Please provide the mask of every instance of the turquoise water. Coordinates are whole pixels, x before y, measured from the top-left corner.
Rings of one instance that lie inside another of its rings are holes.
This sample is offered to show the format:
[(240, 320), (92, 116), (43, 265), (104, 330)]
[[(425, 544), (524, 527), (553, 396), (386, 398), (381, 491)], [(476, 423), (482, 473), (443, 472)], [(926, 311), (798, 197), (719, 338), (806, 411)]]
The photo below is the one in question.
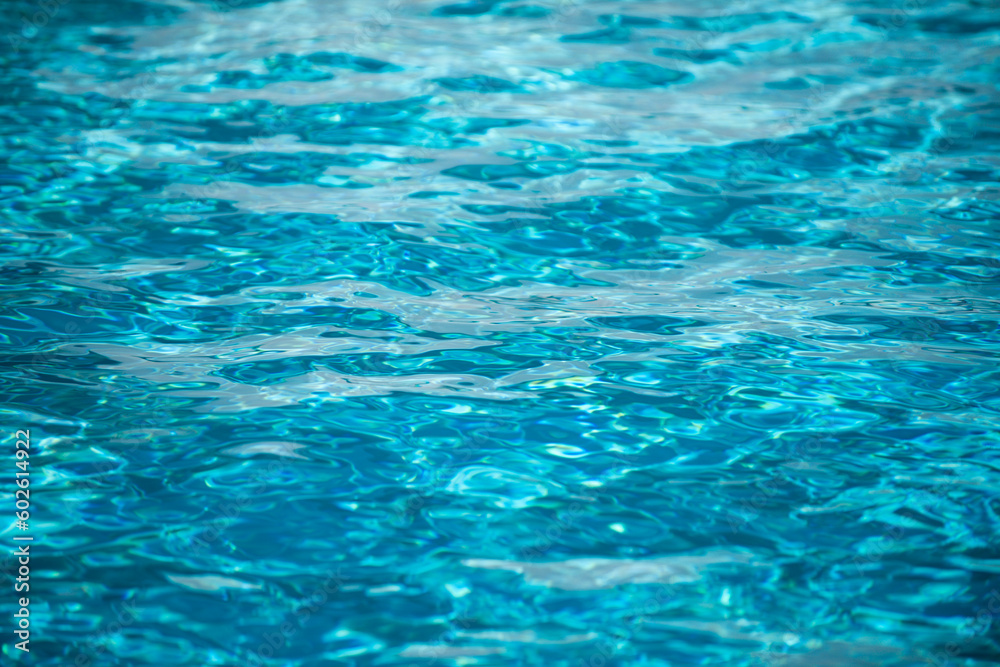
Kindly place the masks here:
[[(4, 477), (14, 476), (14, 431), (31, 430), (31, 654), (15, 649), (11, 615), (3, 623), (3, 664), (86, 666), (566, 665), (574, 667), (724, 665), (994, 665), (1000, 663), (1000, 200), (1000, 8), (989, 2), (681, 2), (205, 0), (5, 2), (0, 114), (3, 302)], [(17, 569), (6, 551), (18, 529), (3, 532), (6, 574)]]

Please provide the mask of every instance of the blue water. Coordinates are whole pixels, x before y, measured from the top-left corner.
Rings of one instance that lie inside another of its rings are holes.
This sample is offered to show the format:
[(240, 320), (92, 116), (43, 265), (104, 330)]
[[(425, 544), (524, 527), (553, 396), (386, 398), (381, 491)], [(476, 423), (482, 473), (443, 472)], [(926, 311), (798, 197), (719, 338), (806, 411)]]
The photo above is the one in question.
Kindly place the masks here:
[[(15, 649), (12, 582), (4, 583), (3, 664), (69, 666), (567, 665), (573, 667), (649, 666), (992, 665), (1000, 664), (1000, 8), (993, 2), (810, 0), (798, 3), (521, 0), (282, 0), (36, 0), (4, 3), (0, 114), (4, 479), (14, 478), (14, 431), (31, 429), (31, 654)], [(15, 573), (13, 523), (2, 534), (6, 575)], [(13, 483), (4, 482), (4, 504), (14, 513)]]

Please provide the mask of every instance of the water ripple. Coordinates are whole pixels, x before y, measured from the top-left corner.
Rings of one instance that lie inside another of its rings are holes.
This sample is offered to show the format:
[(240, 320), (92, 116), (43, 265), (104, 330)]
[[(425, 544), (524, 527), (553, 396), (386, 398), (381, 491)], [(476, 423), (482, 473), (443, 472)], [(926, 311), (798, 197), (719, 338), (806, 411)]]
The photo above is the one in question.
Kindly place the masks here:
[(997, 61), (1000, 24), (987, 2), (801, 2), (790, 11), (754, 0), (738, 3), (482, 0), (327, 4), (313, 0), (195, 0), (39, 3), (10, 3), (0, 123), (2, 382), (8, 426), (32, 429), (33, 665), (697, 665), (994, 665), (1000, 657), (994, 618), (1000, 579), (1000, 468), (995, 445), (1000, 429), (1000, 232)]

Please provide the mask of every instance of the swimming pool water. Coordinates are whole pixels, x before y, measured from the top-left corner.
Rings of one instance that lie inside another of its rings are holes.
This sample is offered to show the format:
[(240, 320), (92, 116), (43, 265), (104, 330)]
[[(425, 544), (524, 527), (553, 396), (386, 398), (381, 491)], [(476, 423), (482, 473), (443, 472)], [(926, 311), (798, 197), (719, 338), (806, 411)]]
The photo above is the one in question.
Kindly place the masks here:
[[(1000, 8), (993, 2), (836, 0), (793, 3), (541, 0), (242, 0), (41, 0), (4, 3), (0, 83), (4, 424), (32, 432), (31, 654), (14, 649), (13, 623), (4, 622), (3, 663), (58, 666), (613, 665), (992, 665), (1000, 663), (1000, 199)], [(16, 577), (15, 556), (3, 555), (6, 575)]]

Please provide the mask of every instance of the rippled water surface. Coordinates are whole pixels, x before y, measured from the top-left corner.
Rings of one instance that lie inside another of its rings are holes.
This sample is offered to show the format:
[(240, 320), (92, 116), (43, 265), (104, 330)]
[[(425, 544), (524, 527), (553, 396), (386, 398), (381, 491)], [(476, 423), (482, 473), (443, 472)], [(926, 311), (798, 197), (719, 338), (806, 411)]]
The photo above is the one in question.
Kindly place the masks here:
[(990, 1), (682, 2), (538, 0), (230, 0), (4, 2), (0, 119), (4, 424), (32, 435), (31, 654), (15, 650), (9, 615), (2, 628), (4, 661), (48, 666), (611, 665), (996, 665), (1000, 659), (1000, 200), (1000, 7)]

